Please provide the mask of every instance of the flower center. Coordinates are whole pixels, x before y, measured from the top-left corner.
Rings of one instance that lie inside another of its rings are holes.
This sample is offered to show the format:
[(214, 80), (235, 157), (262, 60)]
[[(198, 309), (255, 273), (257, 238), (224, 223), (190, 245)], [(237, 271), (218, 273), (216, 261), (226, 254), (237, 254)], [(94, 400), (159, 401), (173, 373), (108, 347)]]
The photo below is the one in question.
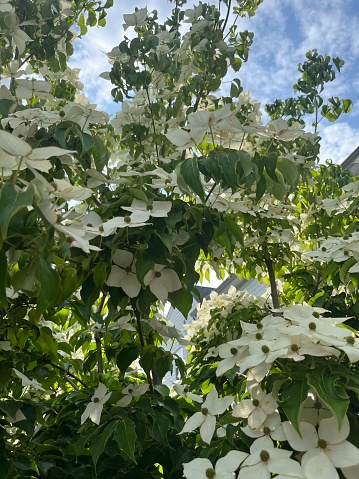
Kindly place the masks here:
[(100, 401), (101, 400), (97, 397), (94, 397), (93, 400), (94, 403), (99, 403)]
[(308, 326), (310, 330), (315, 331), (316, 329), (316, 324), (314, 322), (310, 322)]
[(165, 182), (166, 186), (167, 185), (171, 183), (171, 180), (170, 179), (166, 179)]
[(133, 389), (131, 388), (130, 389), (129, 387), (128, 392), (130, 395), (133, 391)]
[(68, 236), (66, 239), (67, 242), (70, 243), (74, 242), (75, 240), (72, 236)]
[(270, 456), (270, 455), (267, 450), (262, 450), (260, 453), (260, 459), (265, 462), (269, 460)]
[(326, 448), (327, 446), (327, 442), (323, 439), (319, 439), (317, 443), (318, 447), (322, 449)]
[(204, 415), (208, 415), (208, 408), (204, 407), (201, 409), (202, 414)]
[(296, 344), (292, 344), (290, 348), (292, 350), (290, 351), (297, 352), (299, 350), (299, 346)]
[(355, 343), (355, 338), (351, 336), (349, 336), (345, 338), (347, 343), (347, 344), (352, 345), (356, 344)]
[(265, 426), (263, 429), (263, 433), (266, 435), (270, 435), (271, 431), (269, 427)]
[(150, 211), (154, 210), (153, 209), (153, 205), (152, 204), (148, 204), (147, 206), (147, 210)]
[(128, 224), (131, 223), (131, 217), (129, 216), (125, 216), (124, 218), (124, 222)]
[(326, 247), (322, 247), (321, 250), (323, 252), (327, 251), (327, 248)]
[(184, 393), (188, 393), (189, 391), (189, 389), (188, 388), (184, 388)]
[(258, 330), (263, 329), (263, 324), (259, 322), (259, 323), (256, 324), (257, 329), (260, 329)]
[(314, 405), (314, 408), (318, 410), (322, 409), (322, 403), (318, 401), (316, 401)]
[(126, 272), (129, 273), (132, 271), (131, 266), (127, 266), (125, 269)]
[(230, 350), (231, 354), (234, 355), (238, 353), (238, 352), (237, 348), (232, 347)]
[(157, 271), (157, 273), (156, 271), (154, 275), (156, 278), (160, 278), (162, 276), (161, 272)]
[(257, 340), (261, 340), (263, 338), (262, 334), (258, 332), (259, 333), (256, 333), (255, 337)]
[(208, 479), (214, 479), (216, 475), (216, 473), (214, 469), (212, 468), (208, 468), (207, 470), (206, 468), (205, 474)]
[(263, 345), (261, 349), (263, 353), (267, 354), (267, 352), (268, 354), (270, 350), (268, 346), (264, 345)]
[(318, 318), (320, 317), (319, 313), (315, 311), (315, 312), (312, 313), (313, 317)]
[(260, 403), (258, 399), (253, 399), (252, 402), (253, 406), (258, 407)]

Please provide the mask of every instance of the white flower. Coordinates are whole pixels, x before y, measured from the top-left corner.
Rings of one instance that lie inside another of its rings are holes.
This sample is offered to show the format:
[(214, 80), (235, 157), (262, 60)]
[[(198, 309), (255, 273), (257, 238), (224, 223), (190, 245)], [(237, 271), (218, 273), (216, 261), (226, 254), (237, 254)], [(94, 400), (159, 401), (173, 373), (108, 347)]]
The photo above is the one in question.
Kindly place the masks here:
[(130, 315), (125, 315), (127, 316), (123, 316), (116, 321), (108, 325), (107, 329), (109, 330), (113, 330), (120, 329), (131, 331), (136, 331), (136, 327), (135, 329), (131, 324), (128, 323), (130, 322), (132, 318)]
[(248, 436), (253, 438), (257, 438), (265, 436), (269, 436), (275, 441), (285, 441), (286, 439), (281, 423), (280, 415), (278, 411), (274, 411), (273, 413), (269, 414), (262, 424), (256, 428), (252, 428), (248, 425), (241, 428), (244, 433)]
[(147, 391), (149, 387), (149, 383), (144, 383), (140, 384), (131, 384), (122, 390), (124, 397), (119, 400), (116, 404), (116, 406), (124, 407), (128, 405), (132, 400), (135, 397), (141, 396), (142, 395)]
[(317, 431), (313, 424), (301, 422), (299, 427), (301, 435), (298, 434), (290, 422), (283, 423), (283, 427), (287, 440), (292, 448), (297, 451), (306, 451), (302, 458), (302, 467), (308, 479), (337, 479), (339, 478), (336, 468), (346, 468), (359, 464), (359, 450), (352, 444), (346, 440), (350, 430), (349, 419), (345, 416), (341, 427), (339, 430), (337, 418), (333, 417), (321, 420)]
[(109, 276), (106, 282), (107, 286), (120, 287), (131, 298), (137, 297), (141, 289), (141, 285), (136, 275), (135, 262), (133, 254), (131, 252), (124, 250), (116, 250), (112, 259), (115, 264), (113, 265)]
[(309, 422), (315, 426), (319, 424), (322, 419), (334, 416), (327, 406), (317, 399), (316, 395), (310, 391), (308, 394), (308, 396), (303, 405), (300, 418), (301, 418), (301, 422)]
[(247, 355), (248, 347), (244, 346), (245, 347), (238, 348), (236, 340), (220, 345), (218, 348), (219, 357), (223, 358), (218, 364), (216, 372), (216, 376), (220, 376), (235, 366), (239, 366)]
[(259, 385), (251, 387), (251, 393), (252, 399), (246, 399), (235, 405), (232, 414), (235, 417), (248, 418), (248, 424), (252, 429), (259, 428), (264, 422), (269, 414), (272, 414), (276, 410), (278, 406), (271, 393), (267, 394), (263, 391)]
[(99, 426), (100, 422), (103, 405), (107, 402), (110, 397), (112, 393), (108, 391), (105, 385), (99, 382), (99, 385), (95, 391), (91, 399), (91, 402), (87, 405), (85, 410), (81, 416), (81, 425), (85, 422), (88, 417), (96, 424)]
[(214, 469), (209, 459), (201, 458), (197, 458), (188, 463), (183, 464), (184, 470), (184, 474), (187, 479), (206, 479), (210, 478), (221, 479), (234, 479), (234, 472), (248, 455), (244, 452), (232, 450), (225, 456), (217, 461)]
[(149, 287), (151, 291), (162, 303), (166, 302), (168, 297), (168, 293), (176, 291), (182, 288), (182, 285), (180, 281), (176, 272), (170, 269), (163, 265), (156, 264), (154, 269), (150, 270), (145, 276), (143, 281), (145, 285)]
[(16, 369), (14, 367), (13, 370), (17, 376), (21, 379), (23, 388), (24, 387), (30, 386), (33, 387), (35, 389), (45, 391), (45, 390), (40, 383), (36, 380), (35, 379), (31, 380), (26, 376)]
[(148, 203), (135, 199), (134, 199), (130, 207), (122, 207), (124, 210), (132, 212), (145, 212), (153, 217), (167, 217), (170, 211), (172, 206), (172, 202), (168, 201), (153, 201), (153, 203)]
[(108, 236), (114, 233), (117, 228), (134, 227), (145, 226), (149, 223), (146, 223), (150, 216), (147, 212), (140, 212), (138, 211), (123, 217), (116, 217), (109, 220), (103, 224), (104, 235)]
[(254, 441), (250, 448), (250, 455), (246, 458), (242, 464), (238, 475), (238, 479), (270, 479), (273, 473), (280, 474), (275, 478), (289, 478), (306, 478), (306, 477), (299, 463), (289, 458), (293, 452), (283, 449), (275, 448), (272, 441), (269, 437), (265, 436)]
[(123, 25), (124, 30), (128, 30), (126, 29), (131, 26), (138, 27), (143, 25), (146, 23), (148, 14), (147, 7), (141, 9), (137, 9), (133, 14), (124, 14), (123, 17), (125, 22)]
[(179, 395), (185, 398), (188, 398), (196, 402), (201, 403), (203, 402), (203, 398), (201, 396), (191, 393), (187, 387), (178, 384), (174, 384), (173, 387), (173, 388), (177, 393)]
[(206, 397), (206, 399), (201, 408), (201, 412), (196, 413), (188, 419), (180, 433), (181, 434), (193, 431), (198, 427), (200, 427), (200, 434), (203, 441), (209, 445), (214, 433), (216, 424), (216, 415), (222, 414), (230, 405), (233, 402), (234, 396), (227, 396), (220, 399), (215, 387), (213, 387)]

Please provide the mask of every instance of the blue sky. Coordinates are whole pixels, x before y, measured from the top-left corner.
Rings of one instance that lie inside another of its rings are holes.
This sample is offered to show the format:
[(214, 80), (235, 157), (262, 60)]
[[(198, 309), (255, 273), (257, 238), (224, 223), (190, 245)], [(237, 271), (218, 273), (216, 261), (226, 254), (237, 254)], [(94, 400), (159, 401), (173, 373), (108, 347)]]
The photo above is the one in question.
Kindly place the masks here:
[[(351, 113), (342, 117), (338, 122), (332, 124), (324, 120), (320, 123), (319, 132), (322, 137), (321, 159), (331, 158), (335, 162), (342, 162), (359, 144), (359, 0), (264, 0), (254, 17), (250, 19), (240, 20), (239, 27), (242, 31), (246, 29), (254, 32), (255, 36), (248, 63), (244, 65), (238, 74), (244, 88), (250, 90), (252, 98), (260, 101), (263, 105), (278, 98), (283, 99), (293, 95), (292, 86), (299, 76), (297, 65), (305, 60), (305, 54), (308, 50), (316, 48), (319, 54), (337, 56), (345, 60), (345, 65), (335, 81), (327, 87), (326, 96), (337, 96), (341, 98), (351, 98), (354, 103)], [(81, 68), (80, 80), (85, 83), (85, 91), (91, 102), (96, 103), (99, 108), (111, 113), (120, 109), (119, 105), (113, 104), (111, 97), (111, 84), (97, 76), (110, 68), (104, 52), (108, 52), (123, 40), (123, 13), (133, 13), (135, 5), (140, 8), (147, 6), (149, 11), (157, 8), (160, 18), (165, 17), (173, 5), (165, 0), (136, 0), (131, 8), (126, 8), (126, 3), (121, 0), (114, 0), (115, 5), (108, 13), (108, 22), (106, 28), (92, 28), (84, 38), (75, 42), (75, 53), (70, 63), (72, 67)]]

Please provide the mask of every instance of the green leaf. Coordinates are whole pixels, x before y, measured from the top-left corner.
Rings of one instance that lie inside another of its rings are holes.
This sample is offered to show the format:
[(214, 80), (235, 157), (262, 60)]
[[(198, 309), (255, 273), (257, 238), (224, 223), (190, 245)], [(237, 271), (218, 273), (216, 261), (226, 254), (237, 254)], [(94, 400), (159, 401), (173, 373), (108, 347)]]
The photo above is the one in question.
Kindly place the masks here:
[(116, 421), (116, 427), (114, 431), (114, 437), (118, 444), (120, 449), (136, 464), (137, 464), (135, 456), (135, 449), (137, 436), (136, 433), (136, 428), (134, 423), (130, 418), (126, 418), (121, 421)]
[(227, 149), (227, 150), (219, 152), (218, 157), (218, 162), (221, 169), (224, 177), (228, 185), (235, 189), (238, 185), (238, 177), (237, 166), (239, 159), (237, 152), (232, 150)]
[(49, 307), (56, 304), (60, 289), (60, 277), (56, 270), (52, 269), (49, 263), (44, 260), (43, 258), (39, 258), (37, 267), (36, 272), (36, 277), (38, 281), (38, 295), (36, 311), (36, 318), (39, 319), (42, 313)]
[(339, 426), (340, 428), (349, 405), (349, 397), (343, 387), (339, 384), (340, 380), (339, 376), (329, 372), (326, 368), (322, 368), (319, 370), (314, 370), (307, 374), (308, 385), (313, 388), (320, 399), (324, 402), (337, 418)]
[(307, 398), (309, 387), (306, 381), (304, 380), (302, 381), (294, 381), (289, 383), (282, 391), (280, 397), (280, 404), (286, 416), (298, 433), (299, 433), (299, 419), (301, 411), (303, 404)]
[(149, 431), (150, 436), (158, 442), (163, 445), (168, 447), (169, 445), (167, 435), (167, 433), (170, 428), (170, 422), (169, 418), (165, 415), (160, 413), (157, 413), (154, 419), (154, 422), (152, 427)]
[(205, 195), (202, 183), (200, 178), (200, 174), (197, 157), (192, 157), (181, 162), (179, 166), (179, 182), (178, 184), (180, 188), (184, 189), (185, 192), (189, 192), (191, 190), (199, 196), (203, 202), (205, 198)]
[(102, 261), (101, 261), (95, 266), (94, 271), (93, 281), (97, 288), (101, 289), (107, 277), (107, 263)]
[(131, 188), (130, 187), (129, 192), (133, 198), (137, 199), (146, 203), (148, 202), (148, 200), (147, 196), (144, 191), (135, 188)]
[(97, 436), (91, 446), (91, 453), (95, 469), (96, 470), (97, 463), (100, 456), (103, 452), (107, 443), (111, 436), (116, 426), (117, 421), (113, 421), (106, 426), (102, 433)]
[(122, 349), (118, 354), (116, 358), (117, 365), (123, 375), (125, 374), (129, 366), (134, 360), (138, 358), (139, 351), (137, 346), (130, 346), (132, 347), (127, 347)]
[(238, 241), (243, 247), (244, 243), (244, 238), (242, 230), (235, 221), (232, 220), (226, 217), (225, 216), (224, 220), (226, 227), (236, 241)]
[(292, 161), (286, 158), (279, 158), (277, 162), (277, 167), (282, 174), (287, 183), (292, 186), (295, 185), (296, 181), (298, 177), (298, 174), (296, 166)]
[(27, 207), (32, 205), (33, 197), (33, 192), (30, 188), (25, 191), (18, 191), (13, 184), (9, 183), (5, 183), (2, 187), (0, 191), (0, 248), (4, 240), (6, 239), (8, 227), (11, 219), (15, 214), (23, 208)]

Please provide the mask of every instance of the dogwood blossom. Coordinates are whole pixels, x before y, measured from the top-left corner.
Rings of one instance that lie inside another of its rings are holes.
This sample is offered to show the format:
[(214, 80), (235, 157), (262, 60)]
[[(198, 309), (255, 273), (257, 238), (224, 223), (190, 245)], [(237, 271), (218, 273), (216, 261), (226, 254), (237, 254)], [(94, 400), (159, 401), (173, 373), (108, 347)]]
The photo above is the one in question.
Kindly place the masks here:
[(234, 475), (234, 472), (248, 455), (241, 451), (234, 450), (218, 460), (214, 469), (210, 460), (205, 458), (197, 458), (188, 463), (183, 464), (184, 470), (184, 474), (187, 479), (229, 479), (233, 479)]
[(131, 384), (123, 389), (122, 392), (125, 396), (119, 400), (116, 404), (116, 406), (124, 407), (128, 405), (132, 400), (135, 397), (141, 396), (142, 395), (147, 391), (149, 387), (149, 383), (144, 383), (140, 384)]
[(270, 479), (273, 473), (279, 474), (276, 478), (302, 478), (307, 479), (300, 465), (297, 461), (290, 459), (292, 452), (284, 449), (275, 448), (273, 442), (267, 435), (254, 441), (250, 448), (250, 455), (243, 461), (238, 475), (238, 479)]
[(230, 405), (233, 402), (234, 396), (227, 396), (223, 398), (219, 398), (216, 388), (212, 387), (206, 398), (205, 402), (202, 404), (201, 411), (196, 413), (188, 419), (180, 433), (181, 434), (193, 431), (198, 427), (200, 427), (200, 434), (203, 441), (209, 444), (214, 434), (216, 423), (216, 415), (222, 414)]
[(13, 370), (17, 376), (21, 379), (22, 385), (24, 387), (30, 386), (31, 387), (38, 390), (45, 391), (45, 390), (40, 383), (36, 380), (35, 379), (31, 380), (26, 376), (16, 369), (14, 367)]
[(103, 405), (107, 402), (110, 397), (112, 393), (108, 391), (105, 385), (99, 382), (99, 385), (95, 391), (91, 399), (91, 402), (87, 404), (85, 411), (81, 414), (81, 425), (85, 422), (88, 417), (96, 424), (99, 426), (100, 422)]
[(303, 469), (308, 479), (336, 479), (340, 478), (335, 468), (345, 468), (355, 466), (359, 464), (359, 449), (346, 440), (350, 430), (349, 419), (345, 416), (340, 428), (339, 429), (337, 417), (333, 417), (321, 420), (317, 431), (313, 424), (302, 422), (300, 424), (300, 436), (290, 422), (284, 422), (283, 427), (287, 440), (292, 448), (297, 451), (305, 451), (301, 461)]
[(182, 285), (180, 281), (176, 272), (168, 268), (164, 265), (156, 264), (154, 268), (147, 273), (144, 278), (144, 283), (158, 299), (164, 303), (166, 302), (168, 297), (168, 293), (176, 291), (182, 288)]
[(141, 289), (141, 285), (136, 275), (135, 261), (132, 252), (117, 249), (112, 258), (113, 263), (110, 274), (106, 282), (107, 286), (120, 287), (131, 298), (137, 297)]
[(130, 207), (121, 207), (125, 210), (133, 213), (138, 212), (147, 212), (150, 216), (155, 217), (167, 217), (172, 207), (172, 203), (169, 201), (154, 201), (151, 203), (147, 203), (138, 199), (134, 199)]
[(244, 399), (234, 406), (232, 414), (235, 417), (247, 418), (249, 426), (253, 429), (259, 428), (270, 414), (274, 413), (278, 406), (271, 393), (267, 394), (263, 391), (259, 385), (251, 387), (251, 393), (252, 399)]

